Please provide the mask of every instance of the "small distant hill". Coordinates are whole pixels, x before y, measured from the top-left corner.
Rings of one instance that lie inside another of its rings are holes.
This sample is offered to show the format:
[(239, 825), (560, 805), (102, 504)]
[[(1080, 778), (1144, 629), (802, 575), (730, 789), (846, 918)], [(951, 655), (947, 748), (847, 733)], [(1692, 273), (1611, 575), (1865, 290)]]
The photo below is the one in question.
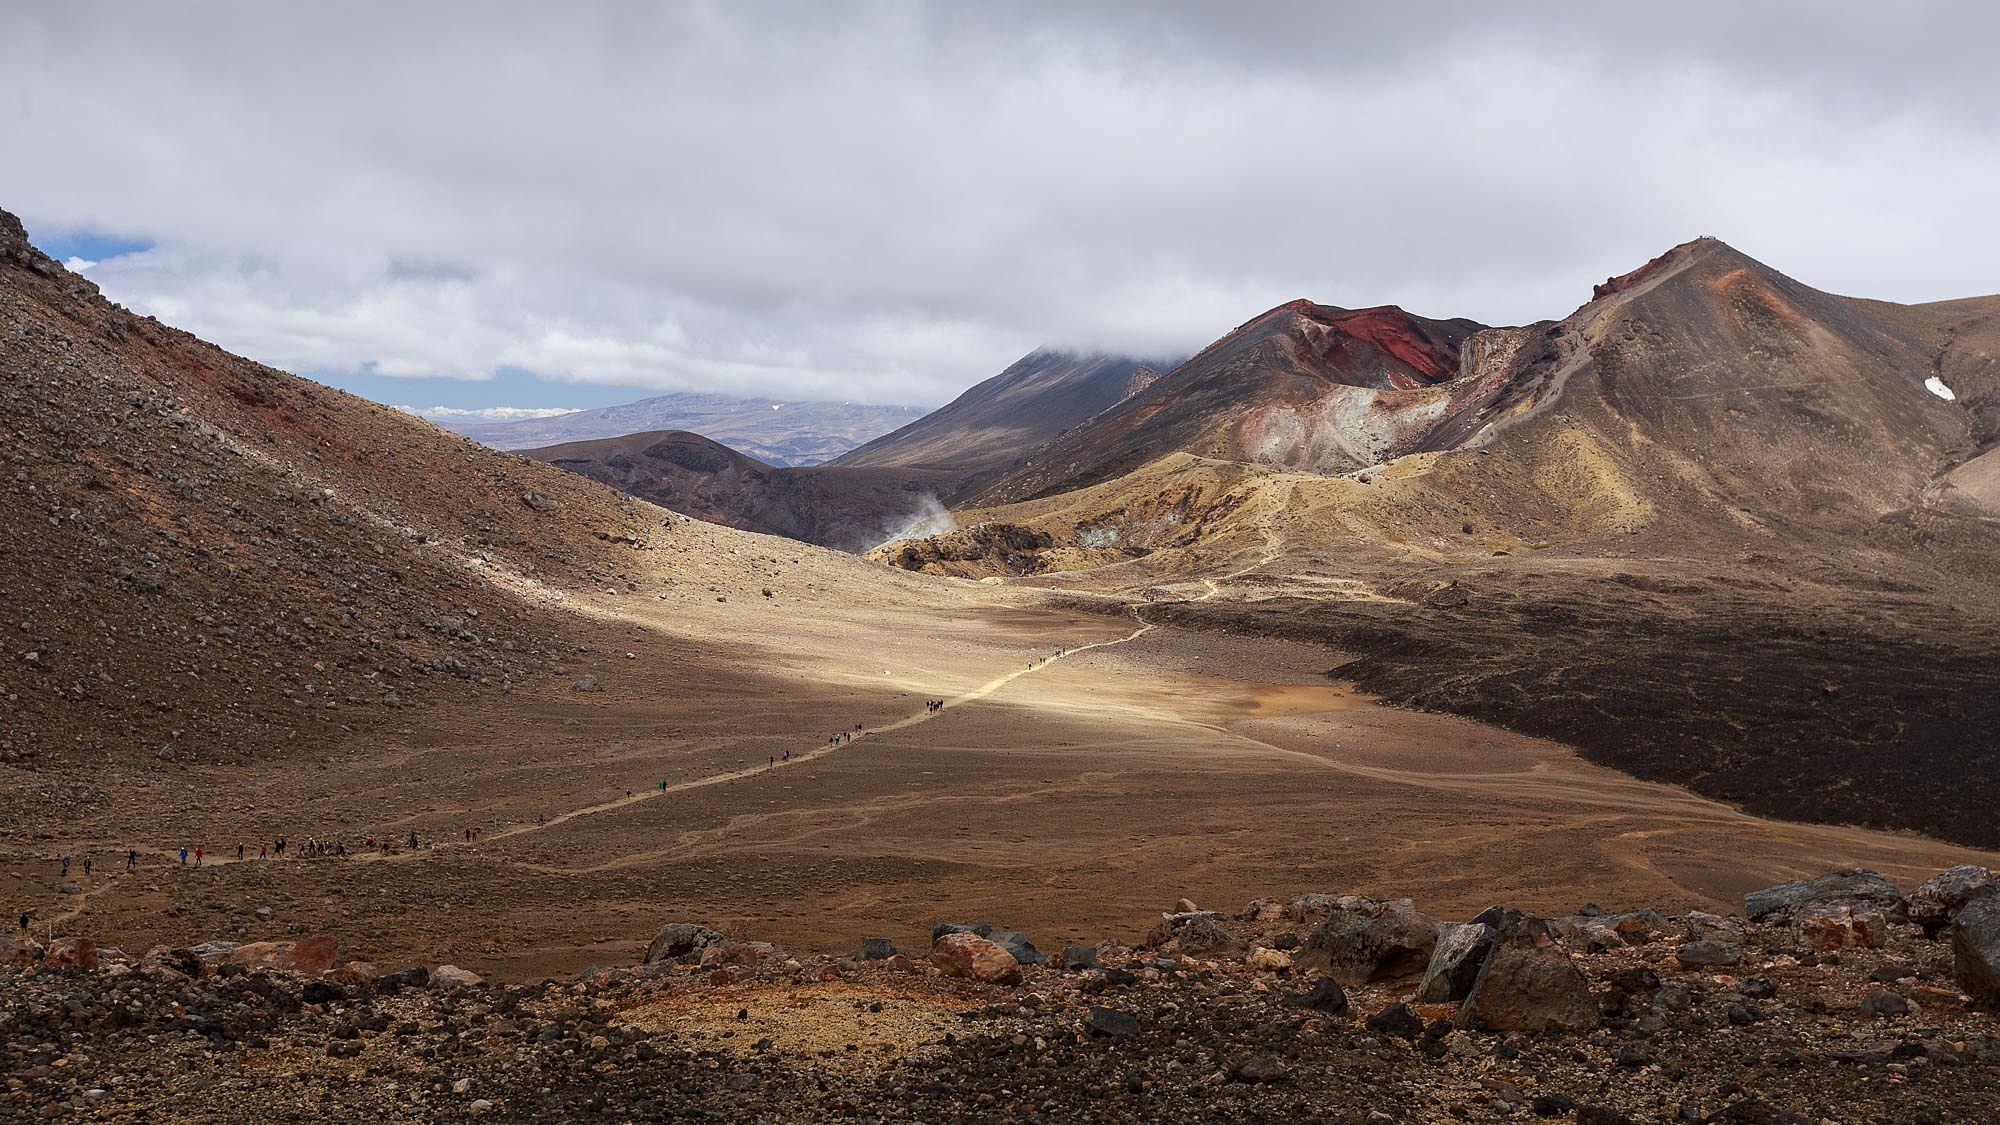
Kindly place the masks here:
[(511, 422), (470, 424), (438, 421), (439, 425), (497, 449), (518, 450), (657, 431), (681, 430), (699, 433), (772, 466), (809, 466), (829, 461), (922, 415), (915, 407), (839, 402), (796, 402), (677, 392), (616, 406)]

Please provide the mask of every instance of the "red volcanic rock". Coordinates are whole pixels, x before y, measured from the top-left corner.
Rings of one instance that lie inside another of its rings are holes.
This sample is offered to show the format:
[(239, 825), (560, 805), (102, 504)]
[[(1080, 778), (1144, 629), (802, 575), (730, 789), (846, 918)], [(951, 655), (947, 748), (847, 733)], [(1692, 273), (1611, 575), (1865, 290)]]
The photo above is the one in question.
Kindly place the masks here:
[(42, 954), (41, 946), (31, 939), (20, 940), (0, 936), (0, 964), (15, 964), (32, 967)]
[(72, 968), (88, 970), (96, 970), (100, 965), (99, 953), (92, 939), (81, 937), (67, 936), (53, 940), (43, 955), (44, 966), (55, 968)]
[(970, 933), (953, 933), (941, 937), (932, 948), (931, 960), (945, 975), (970, 979), (993, 984), (1020, 984), (1022, 977), (1019, 962), (1001, 945)]
[(1880, 909), (1862, 904), (1836, 903), (1818, 903), (1801, 907), (1794, 918), (1794, 924), (1801, 940), (1807, 947), (1816, 951), (1828, 951), (1856, 947), (1879, 948), (1885, 945), (1888, 927), (1886, 917)]
[(237, 946), (226, 958), (227, 962), (246, 968), (261, 968), (269, 970), (318, 974), (331, 969), (337, 959), (335, 947), (330, 937), (318, 936), (295, 942), (257, 942)]

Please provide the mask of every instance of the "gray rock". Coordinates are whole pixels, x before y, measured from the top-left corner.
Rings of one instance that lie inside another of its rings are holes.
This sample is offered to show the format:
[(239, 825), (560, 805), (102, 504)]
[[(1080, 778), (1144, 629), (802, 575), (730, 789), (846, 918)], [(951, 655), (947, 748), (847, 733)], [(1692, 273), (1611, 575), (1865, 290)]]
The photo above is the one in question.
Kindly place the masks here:
[(934, 925), (931, 936), (933, 945), (941, 938), (951, 933), (970, 933), (983, 938), (988, 937), (993, 931), (993, 927), (985, 922), (966, 924), (951, 922), (939, 922)]
[(1898, 993), (1883, 989), (1878, 989), (1871, 992), (1864, 998), (1859, 1007), (1860, 1016), (1865, 1019), (1890, 1018), (1911, 1015), (1912, 1006), (1908, 999)]
[(1418, 989), (1417, 1000), (1428, 1003), (1461, 1002), (1469, 993), (1486, 959), (1494, 948), (1499, 932), (1496, 927), (1483, 923), (1447, 924), (1438, 938)]
[(1408, 1040), (1414, 1040), (1424, 1032), (1424, 1023), (1421, 1017), (1407, 1005), (1399, 1002), (1391, 1004), (1365, 1020), (1365, 1026), (1370, 1030)]
[(1100, 967), (1100, 960), (1094, 947), (1075, 944), (1065, 946), (1062, 952), (1062, 965), (1065, 971), (1080, 971)]
[(1287, 1006), (1300, 1007), (1330, 1015), (1343, 1015), (1349, 1010), (1349, 1002), (1344, 992), (1336, 981), (1330, 978), (1320, 978), (1308, 992), (1284, 997), (1281, 1002)]
[(2000, 894), (1988, 894), (1975, 899), (1961, 910), (1952, 923), (1952, 945), (1955, 961), (1954, 975), (1959, 984), (1978, 1006), (2000, 1010)]
[(1819, 903), (1862, 903), (1877, 906), (1893, 920), (1905, 918), (1905, 899), (1898, 889), (1880, 874), (1866, 868), (1851, 868), (1812, 878), (1787, 882), (1745, 895), (1745, 914), (1753, 921), (1785, 920), (1801, 906)]
[(724, 941), (724, 935), (710, 928), (690, 923), (673, 923), (663, 927), (651, 942), (645, 958), (647, 964), (663, 961), (682, 963), (697, 962), (708, 948)]
[(586, 673), (576, 678), (570, 685), (570, 690), (576, 692), (599, 692), (603, 690), (597, 678), (592, 674)]
[(999, 945), (1012, 955), (1017, 962), (1024, 966), (1037, 965), (1048, 961), (1048, 955), (1039, 951), (1022, 932), (1008, 930), (992, 930), (983, 936)]
[(861, 939), (856, 956), (862, 960), (886, 960), (898, 955), (898, 950), (891, 939), (879, 937)]
[(1737, 943), (1709, 940), (1684, 943), (1676, 952), (1675, 956), (1682, 966), (1693, 969), (1739, 965), (1743, 958), (1743, 947)]
[(1981, 896), (2000, 892), (2000, 882), (1991, 870), (1978, 865), (1967, 864), (1953, 867), (1924, 882), (1908, 896), (1907, 907), (1910, 921), (1923, 927), (1927, 935), (1934, 937), (1946, 927), (1968, 903)]
[(1403, 904), (1387, 907), (1377, 918), (1346, 910), (1336, 911), (1309, 937), (1299, 958), (1302, 964), (1321, 967), (1342, 984), (1350, 986), (1420, 974), (1426, 970), (1442, 926), (1440, 922)]
[(1123, 1038), (1139, 1034), (1142, 1029), (1140, 1022), (1135, 1016), (1120, 1010), (1094, 1005), (1085, 1018), (1085, 1026), (1091, 1033), (1118, 1038)]

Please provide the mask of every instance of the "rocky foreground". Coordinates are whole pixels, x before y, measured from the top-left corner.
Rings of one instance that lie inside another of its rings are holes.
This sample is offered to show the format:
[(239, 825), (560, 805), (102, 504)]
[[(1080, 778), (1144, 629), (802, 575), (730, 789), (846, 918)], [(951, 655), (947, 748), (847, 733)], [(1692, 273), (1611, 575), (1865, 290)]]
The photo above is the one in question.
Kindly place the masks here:
[(662, 928), (642, 967), (592, 970), (575, 980), (496, 986), (451, 966), (390, 970), (338, 959), (325, 939), (121, 953), (80, 937), (0, 943), (0, 1120), (256, 1120), (1253, 1121), (1348, 1122), (1549, 1119), (1583, 1122), (1964, 1122), (2000, 1120), (2000, 889), (1986, 869), (1961, 866), (1906, 895), (1870, 871), (1844, 871), (1747, 895), (1743, 917), (1583, 911), (1549, 920), (1495, 907), (1467, 923), (1443, 923), (1402, 902), (1331, 895), (1257, 901), (1230, 916), (1181, 903), (1136, 950), (1113, 942), (1043, 954), (1022, 933), (940, 922), (932, 949), (914, 958), (875, 938), (847, 957), (803, 957), (687, 923)]

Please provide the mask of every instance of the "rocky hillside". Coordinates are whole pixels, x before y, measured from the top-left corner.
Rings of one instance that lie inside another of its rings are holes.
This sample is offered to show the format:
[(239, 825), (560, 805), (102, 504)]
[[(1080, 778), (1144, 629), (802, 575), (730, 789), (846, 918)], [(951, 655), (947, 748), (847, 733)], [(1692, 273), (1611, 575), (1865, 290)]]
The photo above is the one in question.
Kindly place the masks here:
[(677, 430), (698, 433), (771, 466), (809, 466), (829, 461), (910, 421), (921, 413), (915, 408), (815, 401), (793, 402), (710, 394), (672, 393), (612, 407), (578, 411), (547, 418), (483, 424), (447, 424), (447, 428), (496, 448), (517, 450), (612, 438), (638, 433)]
[(0, 762), (19, 764), (145, 759), (226, 761), (288, 752), (338, 729), (376, 722), (442, 692), (503, 691), (546, 666), (576, 624), (545, 607), (562, 587), (615, 580), (621, 557), (669, 534), (665, 513), (572, 475), (456, 437), (406, 415), (248, 361), (104, 300), (94, 286), (33, 249), (15, 217), (0, 211), (0, 408), (8, 440), (0, 444), (0, 595), (9, 637), (0, 666)]
[(591, 970), (577, 980), (496, 986), (451, 966), (385, 967), (346, 961), (323, 939), (124, 952), (74, 934), (43, 943), (0, 938), (8, 1080), (0, 1114), (24, 1119), (265, 1121), (398, 1120), (742, 1119), (1431, 1122), (1542, 1119), (1598, 1125), (1649, 1123), (1977, 1122), (2000, 1114), (2000, 891), (1985, 868), (1959, 867), (1904, 895), (1872, 872), (1851, 869), (1754, 892), (1739, 916), (1584, 907), (1568, 918), (1536, 918), (1497, 906), (1461, 923), (1429, 917), (1412, 903), (1325, 893), (1254, 902), (1227, 915), (1181, 901), (1135, 949), (1113, 941), (1043, 953), (1023, 934), (983, 924), (938, 923), (930, 949), (904, 954), (883, 938), (863, 939), (850, 957), (806, 956), (684, 922), (661, 928), (642, 966)]

